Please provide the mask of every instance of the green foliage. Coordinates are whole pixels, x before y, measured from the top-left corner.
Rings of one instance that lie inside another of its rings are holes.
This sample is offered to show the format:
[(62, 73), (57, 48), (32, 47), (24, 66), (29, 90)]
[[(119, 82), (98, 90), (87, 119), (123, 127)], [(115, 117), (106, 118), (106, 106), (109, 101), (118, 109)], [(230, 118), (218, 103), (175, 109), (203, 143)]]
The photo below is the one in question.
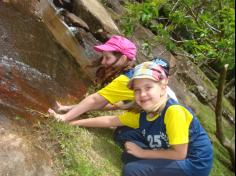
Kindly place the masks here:
[(166, 45), (168, 50), (174, 52), (179, 49), (194, 56), (196, 62), (201, 62), (205, 60), (209, 62), (215, 62), (219, 65), (229, 64), (231, 69), (235, 67), (235, 59), (234, 61), (235, 53), (234, 49), (235, 47), (235, 16), (234, 1), (226, 0), (205, 0), (207, 1), (199, 0), (144, 0), (142, 3), (130, 2), (126, 4), (127, 9), (127, 14), (123, 19), (124, 24), (123, 27), (125, 35), (131, 36), (136, 28), (135, 24), (140, 23), (151, 30), (157, 35), (156, 39)]

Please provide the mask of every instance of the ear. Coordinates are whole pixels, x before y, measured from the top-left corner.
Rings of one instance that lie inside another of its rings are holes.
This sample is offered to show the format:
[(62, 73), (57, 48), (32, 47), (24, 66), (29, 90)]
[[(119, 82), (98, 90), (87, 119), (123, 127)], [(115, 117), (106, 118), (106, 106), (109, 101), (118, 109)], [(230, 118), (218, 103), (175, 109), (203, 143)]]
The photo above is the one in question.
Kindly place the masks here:
[(122, 55), (120, 59), (121, 60), (124, 62), (128, 60), (128, 57), (126, 55)]
[(169, 79), (165, 79), (164, 82), (164, 83), (166, 86), (167, 87), (169, 83)]
[(128, 60), (127, 56), (123, 55), (122, 55), (116, 63), (115, 65), (117, 68), (121, 68), (125, 66), (128, 62)]
[(163, 79), (161, 82), (161, 87), (163, 94), (166, 93), (169, 80), (170, 79)]

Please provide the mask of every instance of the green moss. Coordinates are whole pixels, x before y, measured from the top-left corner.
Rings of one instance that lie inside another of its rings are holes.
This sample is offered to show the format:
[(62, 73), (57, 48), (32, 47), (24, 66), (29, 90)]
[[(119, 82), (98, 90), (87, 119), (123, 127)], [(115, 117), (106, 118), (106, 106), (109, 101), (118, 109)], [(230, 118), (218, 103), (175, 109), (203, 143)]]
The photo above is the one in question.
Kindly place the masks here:
[[(192, 101), (197, 116), (208, 133), (213, 143), (214, 149), (214, 163), (211, 175), (214, 176), (218, 175), (222, 175), (229, 176), (234, 175), (230, 168), (231, 164), (230, 161), (230, 157), (228, 151), (220, 144), (219, 140), (215, 137), (216, 127), (215, 114), (210, 107), (206, 106), (202, 104), (198, 101), (194, 101), (193, 103)], [(229, 125), (227, 121), (224, 121), (225, 136), (226, 135), (230, 140), (234, 134), (235, 128), (231, 125)]]
[(231, 104), (225, 97), (223, 100), (223, 107), (228, 110), (228, 112), (232, 113), (232, 116), (235, 120), (235, 109)]
[(227, 151), (222, 146), (218, 141), (219, 140), (215, 140), (214, 143), (214, 165), (211, 174), (211, 176), (216, 176), (220, 175), (231, 176), (235, 175), (230, 169), (230, 165), (231, 165), (229, 161), (229, 155)]

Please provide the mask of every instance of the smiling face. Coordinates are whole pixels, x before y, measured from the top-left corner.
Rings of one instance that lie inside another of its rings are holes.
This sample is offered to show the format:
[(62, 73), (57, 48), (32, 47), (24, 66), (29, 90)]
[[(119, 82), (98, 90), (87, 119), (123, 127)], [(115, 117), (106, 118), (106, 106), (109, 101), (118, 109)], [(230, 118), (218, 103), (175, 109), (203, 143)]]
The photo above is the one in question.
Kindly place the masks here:
[(138, 105), (145, 111), (148, 112), (152, 112), (156, 110), (157, 106), (159, 106), (162, 102), (163, 101), (162, 98), (166, 93), (167, 84), (167, 80), (163, 80), (166, 82), (165, 83), (161, 82), (157, 82), (153, 80), (144, 78), (140, 79), (134, 79), (134, 86), (135, 100)]

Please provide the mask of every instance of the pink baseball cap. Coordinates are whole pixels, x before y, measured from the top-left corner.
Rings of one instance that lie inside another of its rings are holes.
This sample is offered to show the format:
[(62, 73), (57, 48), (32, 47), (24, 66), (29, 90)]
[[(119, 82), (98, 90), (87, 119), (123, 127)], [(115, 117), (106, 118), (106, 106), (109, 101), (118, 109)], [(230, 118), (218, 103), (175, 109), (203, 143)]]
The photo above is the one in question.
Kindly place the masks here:
[(126, 56), (128, 56), (126, 57), (132, 61), (136, 60), (136, 57), (137, 49), (134, 43), (129, 40), (128, 39), (121, 36), (114, 36), (110, 38), (106, 43), (102, 45), (96, 46), (93, 48), (98, 52), (108, 51), (111, 52), (119, 52)]

